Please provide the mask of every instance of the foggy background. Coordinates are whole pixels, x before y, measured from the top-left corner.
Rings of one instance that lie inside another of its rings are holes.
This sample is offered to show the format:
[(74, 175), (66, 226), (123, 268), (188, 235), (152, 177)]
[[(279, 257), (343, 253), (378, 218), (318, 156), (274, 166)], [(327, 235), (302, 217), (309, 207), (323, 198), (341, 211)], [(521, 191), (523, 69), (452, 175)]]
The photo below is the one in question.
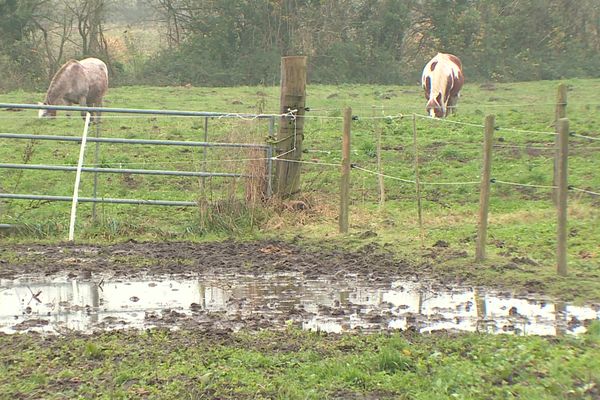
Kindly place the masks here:
[(438, 51), (454, 53), (461, 58), (468, 82), (499, 82), (600, 76), (600, 0), (261, 0), (75, 0), (0, 0), (0, 90), (43, 90), (56, 71), (67, 59), (94, 56), (102, 59), (110, 66), (111, 86), (141, 84), (164, 85), (229, 86), (279, 83), (280, 57), (286, 55), (307, 55), (309, 64), (309, 83), (341, 84), (346, 83), (417, 84), (426, 61)]

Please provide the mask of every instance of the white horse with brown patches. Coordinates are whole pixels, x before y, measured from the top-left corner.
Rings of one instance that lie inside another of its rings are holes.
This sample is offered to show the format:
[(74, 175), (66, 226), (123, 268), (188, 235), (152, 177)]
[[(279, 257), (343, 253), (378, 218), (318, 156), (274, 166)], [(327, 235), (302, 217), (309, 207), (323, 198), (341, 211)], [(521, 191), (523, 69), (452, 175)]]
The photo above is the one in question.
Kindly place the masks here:
[(424, 68), (422, 75), (422, 86), (425, 92), (425, 97), (427, 100), (426, 110), (430, 116), (439, 118), (446, 117), (451, 110), (454, 114), (454, 108), (457, 104), (461, 89), (464, 83), (464, 76), (462, 70), (462, 64), (459, 58), (451, 54), (439, 53), (429, 61)]
[[(96, 58), (87, 58), (80, 61), (72, 60), (67, 61), (56, 73), (53, 78), (47, 91), (43, 105), (65, 105), (69, 106), (76, 104), (85, 107), (101, 107), (103, 102), (103, 98), (108, 88), (108, 72), (106, 64), (102, 61)], [(39, 117), (52, 117), (56, 116), (56, 110), (39, 110)]]

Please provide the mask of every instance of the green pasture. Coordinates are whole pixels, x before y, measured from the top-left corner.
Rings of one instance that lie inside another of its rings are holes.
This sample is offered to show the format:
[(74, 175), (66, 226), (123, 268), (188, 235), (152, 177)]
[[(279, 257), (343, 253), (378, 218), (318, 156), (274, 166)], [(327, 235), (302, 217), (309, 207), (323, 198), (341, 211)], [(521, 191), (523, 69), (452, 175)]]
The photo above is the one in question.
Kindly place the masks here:
[(152, 330), (140, 333), (114, 331), (87, 337), (69, 335), (42, 339), (34, 335), (0, 336), (0, 392), (7, 398), (193, 399), (541, 399), (596, 399), (599, 393), (600, 369), (598, 325), (582, 336), (553, 338), (471, 334), (455, 335), (441, 332), (421, 335), (410, 332), (372, 335), (349, 334), (340, 336), (298, 331), (221, 334), (208, 335), (186, 330), (175, 332)]
[[(589, 298), (600, 299), (597, 281), (600, 253), (599, 197), (573, 189), (569, 196), (569, 266), (571, 278), (555, 279), (556, 215), (547, 186), (552, 185), (554, 146), (554, 114), (558, 81), (501, 84), (466, 84), (456, 114), (443, 121), (424, 118), (424, 99), (419, 86), (308, 85), (306, 114), (301, 189), (294, 199), (261, 201), (254, 195), (261, 179), (186, 178), (125, 174), (98, 174), (98, 197), (198, 201), (198, 207), (169, 207), (98, 204), (94, 221), (91, 204), (79, 204), (76, 241), (164, 240), (210, 240), (231, 235), (240, 238), (301, 236), (306, 244), (328, 242), (356, 248), (374, 242), (418, 262), (432, 245), (446, 250), (444, 262), (435, 266), (468, 273), (485, 283), (520, 284), (526, 275), (548, 278), (553, 294), (559, 294), (576, 281)], [(279, 87), (223, 88), (179, 87), (111, 87), (106, 99), (106, 107), (211, 111), (227, 113), (279, 113)], [(269, 133), (269, 121), (232, 116), (224, 118), (104, 115), (99, 134), (104, 137), (202, 141), (208, 124), (208, 141), (266, 144)], [(210, 149), (161, 146), (102, 144), (99, 148), (98, 166), (116, 168), (164, 169), (255, 174), (265, 166), (264, 152), (239, 149)], [(67, 238), (70, 203), (13, 200), (0, 202), (1, 222), (20, 227), (6, 241), (59, 241)], [(503, 267), (478, 269), (471, 266), (475, 248), (484, 117), (491, 114), (496, 117), (492, 178), (515, 184), (492, 184), (488, 249), (490, 264)], [(1, 163), (76, 165), (80, 146), (74, 143), (0, 139)], [(600, 80), (567, 79), (569, 129), (578, 135), (600, 138), (599, 103), (596, 96)], [(70, 196), (73, 192), (74, 172), (21, 171), (4, 169), (0, 171), (0, 189), (5, 192)], [(61, 112), (56, 120), (38, 120), (34, 111), (0, 111), (0, 132), (81, 136), (84, 121), (77, 115), (67, 118)], [(600, 141), (574, 136), (570, 138), (569, 184), (577, 189), (600, 192)], [(350, 235), (337, 234), (341, 148), (342, 115), (344, 107), (351, 107), (357, 119), (352, 125), (352, 162), (362, 169), (352, 170), (351, 185)], [(423, 228), (418, 224), (415, 185), (396, 179), (415, 180), (415, 153), (419, 155), (422, 186)], [(0, 95), (0, 102), (31, 103), (42, 100), (43, 93), (12, 92)], [(377, 169), (377, 136), (381, 137), (381, 171), (385, 176), (385, 202), (380, 205)], [(79, 196), (92, 197), (93, 174), (84, 172)], [(95, 144), (88, 145), (84, 164), (94, 166)], [(413, 144), (413, 120), (417, 131), (417, 150)], [(89, 135), (97, 134), (93, 125)]]
[[(394, 252), (400, 258), (421, 265), (436, 278), (545, 294), (582, 303), (600, 301), (600, 198), (580, 191), (569, 191), (569, 276), (559, 277), (555, 274), (556, 213), (546, 186), (552, 185), (554, 113), (558, 81), (485, 85), (467, 84), (457, 114), (444, 121), (422, 118), (424, 101), (419, 87), (349, 85), (308, 87), (301, 190), (293, 199), (261, 201), (252, 195), (261, 179), (181, 178), (126, 174), (99, 174), (98, 195), (105, 197), (199, 201), (195, 208), (98, 204), (94, 221), (90, 204), (79, 205), (75, 241), (105, 243), (131, 239), (151, 241), (285, 238), (305, 246), (359, 248)], [(589, 399), (598, 398), (598, 325), (593, 323), (583, 337), (549, 337), (403, 332), (371, 335), (331, 335), (294, 330), (229, 333), (164, 330), (109, 332), (88, 336), (0, 335), (0, 393), (8, 398), (197, 398), (274, 399), (370, 398), (419, 399)], [(214, 111), (228, 113), (278, 113), (279, 87), (200, 88), (186, 87), (122, 87), (109, 89), (107, 107)], [(243, 118), (199, 118), (105, 115), (99, 134), (104, 137), (202, 141), (207, 121), (209, 141), (265, 143), (269, 134), (268, 121)], [(101, 144), (98, 165), (113, 168), (171, 169), (252, 174), (264, 167), (264, 154), (245, 150), (192, 148)], [(2, 259), (10, 261), (15, 255), (9, 245), (24, 242), (60, 242), (67, 238), (70, 204), (14, 200), (0, 203), (0, 223), (17, 225), (18, 229), (2, 239)], [(492, 177), (517, 184), (492, 184), (487, 262), (474, 264), (479, 190), (479, 179), (484, 118), (491, 113), (496, 116)], [(80, 146), (71, 143), (0, 139), (0, 163), (76, 165)], [(75, 173), (1, 170), (0, 189), (4, 192), (71, 196)], [(600, 138), (597, 94), (600, 80), (568, 80), (570, 130), (579, 135)], [(80, 116), (39, 121), (33, 111), (0, 111), (0, 132), (79, 136), (84, 128)], [(578, 189), (600, 191), (600, 142), (575, 136), (570, 138), (569, 182)], [(352, 162), (364, 170), (352, 169), (349, 235), (338, 234), (342, 112), (349, 105), (357, 119), (352, 126)], [(415, 185), (398, 180), (414, 180), (413, 117), (416, 126), (423, 201), (423, 227), (418, 226)], [(30, 103), (42, 100), (42, 93), (13, 92), (0, 95), (0, 102)], [(380, 205), (377, 170), (377, 136), (381, 136), (381, 170), (385, 175), (385, 202)], [(94, 175), (84, 172), (80, 196), (91, 197)], [(94, 165), (95, 144), (87, 148), (85, 165)]]

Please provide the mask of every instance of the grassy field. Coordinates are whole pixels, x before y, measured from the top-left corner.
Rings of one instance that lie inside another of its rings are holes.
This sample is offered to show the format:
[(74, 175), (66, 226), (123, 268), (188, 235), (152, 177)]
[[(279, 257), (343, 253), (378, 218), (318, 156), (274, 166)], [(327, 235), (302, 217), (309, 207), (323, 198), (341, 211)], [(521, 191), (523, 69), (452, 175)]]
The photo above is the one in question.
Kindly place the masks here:
[(600, 368), (598, 324), (582, 337), (544, 338), (501, 335), (493, 336), (473, 334), (454, 335), (445, 333), (420, 335), (409, 332), (387, 335), (328, 335), (298, 331), (202, 335), (193, 331), (172, 332), (157, 330), (136, 334), (129, 332), (112, 332), (89, 337), (52, 337), (44, 339), (32, 335), (0, 336), (0, 387), (3, 398), (31, 398), (62, 399), (66, 398), (155, 399), (435, 399), (595, 399), (599, 396)]
[[(130, 239), (149, 241), (286, 238), (307, 246), (356, 249), (374, 245), (411, 262), (432, 265), (433, 276), (452, 277), (469, 283), (538, 292), (577, 302), (600, 301), (600, 229), (599, 197), (571, 190), (569, 200), (569, 277), (555, 276), (556, 215), (548, 189), (525, 185), (552, 185), (554, 103), (558, 81), (486, 85), (468, 84), (464, 90), (458, 114), (443, 122), (422, 118), (424, 99), (418, 87), (308, 86), (305, 131), (302, 191), (292, 200), (249, 201), (246, 180), (181, 178), (126, 174), (99, 175), (98, 196), (198, 201), (198, 207), (99, 205), (95, 222), (90, 204), (80, 204), (75, 234), (77, 242), (118, 242)], [(36, 335), (0, 336), (0, 398), (305, 398), (510, 399), (597, 398), (600, 385), (597, 324), (585, 336), (549, 338), (459, 334), (327, 335), (299, 331), (221, 334), (186, 331), (111, 332), (92, 336), (45, 337)], [(183, 87), (122, 87), (109, 90), (107, 107), (216, 111), (228, 113), (278, 112), (278, 87), (205, 88)], [(98, 164), (105, 167), (249, 173), (263, 166), (264, 154), (235, 150), (165, 147), (102, 144)], [(1, 222), (20, 227), (12, 236), (4, 237), (2, 259), (11, 261), (11, 243), (60, 242), (67, 238), (70, 204), (15, 200), (0, 202)], [(204, 140), (204, 118), (130, 117), (105, 115), (100, 136), (149, 139)], [(385, 204), (380, 204), (377, 175), (353, 169), (350, 234), (337, 234), (342, 111), (348, 105), (354, 109), (352, 162), (369, 171), (377, 171), (377, 133), (382, 137), (382, 170), (385, 175)], [(492, 177), (519, 185), (494, 183), (491, 198), (488, 261), (478, 265), (473, 262), (479, 197), (479, 180), (483, 118), (490, 113), (497, 117)], [(79, 152), (78, 144), (0, 139), (1, 163), (76, 165)], [(0, 169), (1, 191), (69, 196), (73, 192), (74, 173)], [(570, 80), (568, 113), (573, 133), (600, 138), (597, 96), (600, 80)], [(0, 132), (80, 136), (84, 125), (79, 117), (37, 120), (33, 111), (0, 111)], [(600, 142), (573, 136), (569, 161), (570, 185), (594, 192), (600, 191)], [(221, 142), (264, 143), (269, 133), (268, 122), (234, 117), (208, 119), (208, 139)], [(421, 178), (423, 185), (423, 231), (419, 228), (414, 185), (393, 178), (414, 180), (413, 112), (416, 123)], [(0, 95), (0, 102), (32, 103), (42, 100), (42, 93), (14, 92)], [(93, 178), (88, 172), (82, 178), (81, 196), (91, 197)], [(94, 165), (94, 145), (87, 150), (85, 165)]]
[[(198, 201), (198, 207), (167, 207), (100, 204), (94, 221), (90, 204), (79, 205), (76, 232), (77, 241), (166, 240), (208, 240), (232, 236), (241, 238), (302, 236), (306, 243), (331, 243), (355, 248), (374, 242), (413, 260), (421, 260), (425, 250), (435, 245), (455, 251), (436, 266), (470, 276), (474, 283), (517, 285), (534, 278), (545, 283), (537, 289), (563, 295), (576, 281), (588, 300), (600, 300), (598, 281), (600, 251), (599, 197), (579, 191), (569, 192), (569, 266), (571, 278), (555, 278), (556, 215), (547, 186), (552, 184), (554, 112), (558, 81), (485, 85), (469, 84), (463, 91), (458, 113), (444, 121), (422, 118), (424, 101), (419, 87), (349, 85), (308, 87), (305, 131), (302, 191), (294, 200), (261, 202), (247, 200), (252, 191), (245, 179), (213, 178), (204, 179), (125, 174), (98, 174), (98, 197)], [(120, 87), (110, 89), (105, 106), (111, 107), (213, 111), (228, 113), (278, 113), (278, 87), (197, 88), (193, 87)], [(264, 144), (269, 132), (268, 121), (244, 118), (202, 118), (104, 115), (100, 136), (172, 140), (203, 140), (207, 123), (209, 141)], [(170, 169), (250, 174), (264, 166), (264, 153), (259, 151), (195, 148), (102, 144), (99, 149), (98, 166), (116, 168)], [(18, 225), (21, 231), (5, 241), (61, 241), (67, 237), (70, 203), (12, 200), (1, 203), (1, 223)], [(489, 268), (473, 268), (472, 263), (476, 236), (483, 119), (491, 113), (496, 117), (492, 178), (517, 184), (492, 184), (488, 249)], [(1, 139), (0, 157), (4, 163), (76, 165), (80, 147), (76, 143)], [(1, 169), (0, 176), (1, 191), (70, 196), (73, 190), (74, 172), (23, 171)], [(350, 105), (358, 119), (352, 125), (352, 162), (364, 170), (353, 169), (350, 235), (337, 235), (341, 146), (342, 109)], [(600, 107), (595, 99), (600, 80), (570, 80), (567, 111), (571, 132), (600, 139), (600, 120), (594, 117)], [(573, 187), (598, 193), (600, 189), (600, 141), (573, 136), (570, 143), (569, 182)], [(77, 116), (46, 120), (36, 120), (34, 111), (0, 112), (0, 132), (81, 136), (83, 121)], [(397, 179), (414, 180), (413, 117), (417, 129), (423, 202), (423, 230), (419, 228), (414, 185)], [(39, 93), (14, 92), (0, 95), (0, 101), (32, 103), (44, 97)], [(380, 205), (377, 171), (377, 135), (381, 135), (381, 169), (385, 175), (385, 203)], [(92, 173), (83, 174), (80, 196), (92, 197)], [(84, 164), (94, 166), (95, 145), (89, 145)]]

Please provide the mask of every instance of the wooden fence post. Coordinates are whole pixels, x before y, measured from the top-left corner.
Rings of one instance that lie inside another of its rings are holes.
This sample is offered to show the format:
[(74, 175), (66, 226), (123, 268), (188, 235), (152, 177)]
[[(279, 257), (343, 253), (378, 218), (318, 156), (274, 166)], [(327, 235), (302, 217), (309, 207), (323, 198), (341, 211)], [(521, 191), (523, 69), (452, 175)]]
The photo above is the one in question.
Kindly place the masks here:
[[(559, 133), (559, 123), (558, 121), (562, 118), (566, 118), (567, 96), (567, 89), (566, 84), (562, 83), (558, 85), (556, 105), (555, 116), (555, 132)], [(553, 186), (558, 186), (558, 169), (559, 147), (559, 134), (555, 138), (555, 148), (556, 146), (555, 154), (554, 169), (553, 182)], [(553, 201), (556, 206), (558, 203), (558, 188), (554, 188), (552, 192)]]
[(559, 129), (558, 144), (559, 142), (559, 155), (557, 164), (558, 168), (558, 175), (557, 180), (558, 186), (557, 209), (558, 228), (557, 237), (557, 273), (562, 276), (567, 276), (567, 214), (568, 180), (567, 176), (568, 172), (568, 148), (569, 122), (567, 118), (562, 118), (557, 121)]
[(350, 176), (351, 164), (350, 160), (351, 150), (351, 132), (352, 110), (349, 106), (344, 112), (343, 128), (342, 149), (341, 179), (340, 188), (340, 202), (339, 225), (339, 233), (347, 233), (349, 226), (349, 208), (350, 186)]
[[(281, 58), (281, 82), (280, 111), (282, 115), (295, 110), (296, 119), (284, 115), (280, 120), (277, 138), (277, 155), (283, 160), (287, 159), (296, 161), (300, 160), (302, 152), (303, 132), (306, 91), (306, 74), (307, 58), (303, 56), (290, 56)], [(276, 193), (281, 197), (288, 197), (299, 190), (300, 164), (296, 162), (277, 161), (277, 172)]]
[(413, 114), (413, 143), (415, 155), (414, 159), (415, 177), (415, 184), (417, 200), (418, 221), (419, 225), (420, 239), (421, 249), (424, 249), (424, 234), (422, 212), (422, 201), (420, 181), (419, 160), (419, 154), (417, 138), (416, 121), (416, 116), (417, 115)]
[(495, 119), (494, 115), (488, 115), (485, 119), (483, 153), (483, 162), (480, 189), (480, 202), (479, 213), (478, 232), (476, 248), (476, 256), (475, 261), (480, 262), (485, 259), (487, 235), (489, 202), (491, 177), (492, 148)]
[(382, 129), (381, 122), (376, 130), (377, 146), (376, 151), (377, 149), (377, 171), (379, 174), (378, 178), (379, 196), (379, 207), (382, 208), (385, 203), (385, 188), (384, 177), (382, 173), (382, 161), (381, 157), (382, 147)]

